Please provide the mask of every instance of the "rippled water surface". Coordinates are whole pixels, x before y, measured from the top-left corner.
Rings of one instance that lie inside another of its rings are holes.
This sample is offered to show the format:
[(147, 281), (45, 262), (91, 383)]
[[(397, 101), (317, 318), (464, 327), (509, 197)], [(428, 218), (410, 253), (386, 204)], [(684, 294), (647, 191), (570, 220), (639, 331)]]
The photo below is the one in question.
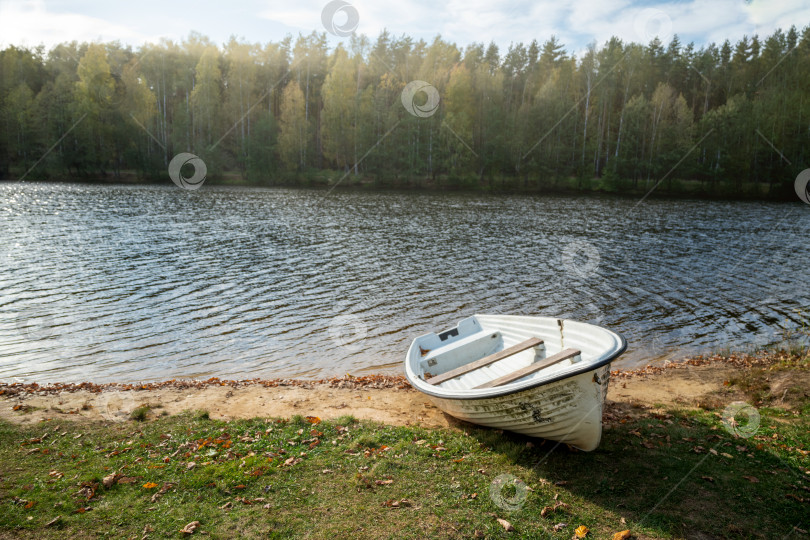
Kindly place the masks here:
[(24, 183), (0, 185), (0, 380), (71, 381), (129, 381), (195, 377), (318, 377), (369, 372), (397, 373), (411, 339), (422, 333), (444, 329), (475, 312), (554, 315), (595, 322), (624, 334), (629, 350), (615, 365), (626, 367), (725, 347), (737, 349), (780, 341), (783, 328), (798, 329), (810, 302), (810, 207), (802, 204), (646, 200), (582, 197), (300, 191), (205, 187), (196, 193), (165, 186), (111, 186)]

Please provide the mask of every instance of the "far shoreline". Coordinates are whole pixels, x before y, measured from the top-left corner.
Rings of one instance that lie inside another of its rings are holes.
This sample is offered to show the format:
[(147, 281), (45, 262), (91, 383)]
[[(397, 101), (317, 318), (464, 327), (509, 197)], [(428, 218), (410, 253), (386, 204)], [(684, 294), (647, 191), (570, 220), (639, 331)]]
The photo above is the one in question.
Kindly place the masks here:
[[(206, 180), (204, 186), (215, 188), (243, 188), (354, 192), (428, 194), (456, 194), (502, 196), (582, 196), (624, 199), (637, 199), (641, 197), (664, 200), (727, 201), (792, 203), (800, 202), (793, 191), (785, 189), (770, 193), (763, 192), (761, 182), (741, 189), (726, 183), (706, 191), (704, 183), (696, 180), (675, 180), (682, 187), (675, 189), (660, 186), (650, 191), (655, 182), (639, 181), (639, 187), (630, 189), (609, 187), (604, 184), (603, 179), (595, 177), (587, 179), (566, 178), (540, 183), (530, 188), (505, 185), (514, 183), (518, 180), (511, 177), (493, 178), (489, 185), (452, 184), (448, 179), (432, 180), (422, 178), (383, 180), (364, 177), (347, 181), (339, 181), (341, 175), (334, 176), (336, 171), (325, 171), (292, 180), (286, 179), (276, 182), (247, 180), (235, 177), (235, 172)], [(169, 178), (161, 179), (140, 178), (134, 173), (128, 172), (117, 177), (91, 176), (79, 178), (54, 178), (25, 180), (24, 183), (89, 185), (94, 186), (157, 186), (176, 187)], [(0, 185), (8, 185), (21, 182), (16, 178), (1, 178)]]

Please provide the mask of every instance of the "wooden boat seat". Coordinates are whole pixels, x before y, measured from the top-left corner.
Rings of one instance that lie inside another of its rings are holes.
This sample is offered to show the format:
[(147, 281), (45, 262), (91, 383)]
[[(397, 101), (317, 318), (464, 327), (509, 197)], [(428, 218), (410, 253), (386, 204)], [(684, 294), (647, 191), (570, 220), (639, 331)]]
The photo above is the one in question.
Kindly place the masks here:
[(482, 389), (495, 387), (505, 385), (520, 379), (541, 370), (568, 359), (581, 355), (581, 351), (576, 349), (569, 348), (543, 360), (521, 368), (511, 373), (478, 386), (474, 389)]
[(543, 340), (535, 337), (533, 337), (506, 349), (470, 363), (429, 378), (426, 382), (433, 385), (440, 384), (446, 381), (494, 363), (505, 358), (513, 355), (533, 347), (536, 347), (543, 344)]

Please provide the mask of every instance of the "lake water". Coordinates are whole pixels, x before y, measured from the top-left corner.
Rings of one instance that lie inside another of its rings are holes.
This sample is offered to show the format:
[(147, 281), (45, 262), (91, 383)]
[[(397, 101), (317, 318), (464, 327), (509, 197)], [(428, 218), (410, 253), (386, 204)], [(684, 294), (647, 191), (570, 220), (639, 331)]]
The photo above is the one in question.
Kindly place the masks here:
[(0, 380), (48, 382), (164, 380), (174, 378), (321, 377), (346, 374), (397, 373), (410, 341), (422, 333), (441, 330), (476, 312), (552, 315), (599, 323), (625, 335), (629, 351), (613, 366), (630, 367), (720, 348), (741, 349), (780, 341), (782, 330), (799, 328), (810, 305), (810, 207), (804, 204), (654, 200), (584, 197), (337, 191), (204, 187), (195, 193), (174, 187), (19, 183), (0, 185)]

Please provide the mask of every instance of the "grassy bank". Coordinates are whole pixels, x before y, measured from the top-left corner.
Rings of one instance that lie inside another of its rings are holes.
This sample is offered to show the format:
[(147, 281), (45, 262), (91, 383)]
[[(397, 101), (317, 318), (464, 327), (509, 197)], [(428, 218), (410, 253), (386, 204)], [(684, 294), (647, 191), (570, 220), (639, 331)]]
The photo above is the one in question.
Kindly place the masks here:
[[(588, 538), (610, 538), (624, 530), (636, 538), (806, 538), (810, 517), (810, 390), (806, 383), (807, 358), (794, 357), (771, 366), (742, 369), (738, 378), (728, 380), (702, 408), (671, 408), (611, 404), (605, 414), (605, 431), (600, 449), (588, 454), (534, 439), (468, 425), (453, 429), (434, 429), (360, 422), (349, 416), (329, 421), (299, 415), (290, 419), (212, 420), (203, 412), (164, 417), (159, 407), (137, 409), (126, 422), (104, 424), (49, 419), (31, 426), (0, 423), (0, 537), (57, 538), (67, 537), (165, 538), (189, 536), (179, 531), (195, 520), (199, 525), (191, 535), (219, 538), (247, 537), (376, 538), (571, 538), (580, 525), (588, 529)], [(796, 387), (778, 397), (766, 391), (773, 374), (797, 373)], [(730, 401), (757, 403), (758, 421), (744, 408), (733, 423), (722, 421)]]

